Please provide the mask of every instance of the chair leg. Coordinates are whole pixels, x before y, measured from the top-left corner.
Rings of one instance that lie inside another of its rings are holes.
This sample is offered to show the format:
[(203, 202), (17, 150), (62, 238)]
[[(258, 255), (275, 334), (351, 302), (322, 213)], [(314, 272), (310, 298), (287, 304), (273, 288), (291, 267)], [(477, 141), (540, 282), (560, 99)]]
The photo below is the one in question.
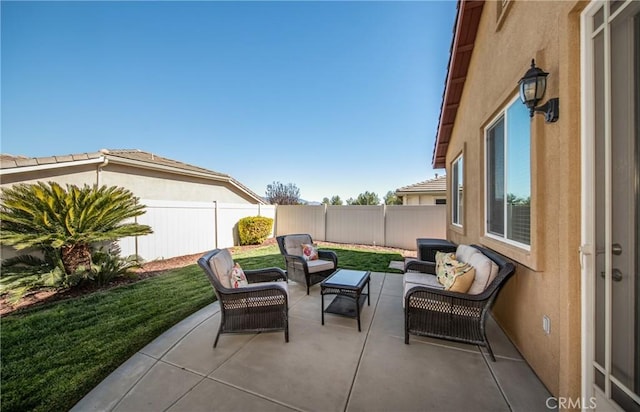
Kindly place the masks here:
[(405, 317), (404, 315), (405, 322), (404, 326), (405, 340), (405, 344), (409, 344), (409, 338), (408, 325), (409, 321), (408, 320), (408, 315), (406, 307), (405, 309)]
[(486, 347), (491, 358), (493, 362), (496, 362), (496, 359), (493, 352), (491, 347), (487, 339), (485, 338)]
[(284, 330), (285, 336), (285, 342), (289, 343), (289, 334), (288, 321), (287, 324), (285, 326), (285, 332)]
[(493, 362), (497, 362), (493, 352), (490, 344), (487, 338), (486, 331), (486, 325), (483, 321), (480, 326), (483, 339), (489, 354)]
[(219, 326), (219, 327), (214, 343), (213, 348), (216, 348), (218, 341), (222, 331), (223, 326), (222, 323), (222, 319)]

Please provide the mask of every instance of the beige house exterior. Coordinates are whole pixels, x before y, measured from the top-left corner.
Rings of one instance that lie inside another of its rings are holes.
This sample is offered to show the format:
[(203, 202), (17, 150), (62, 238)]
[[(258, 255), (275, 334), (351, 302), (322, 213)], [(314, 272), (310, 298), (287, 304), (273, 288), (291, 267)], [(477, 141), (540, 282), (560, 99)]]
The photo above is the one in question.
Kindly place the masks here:
[(109, 150), (103, 149), (98, 152), (49, 157), (29, 158), (21, 156), (0, 155), (0, 187), (21, 183), (33, 183), (39, 181), (54, 181), (61, 184), (118, 186), (127, 188), (136, 196), (142, 199), (179, 201), (265, 204), (264, 200), (245, 186), (230, 176), (139, 150)]
[[(450, 180), (456, 173), (464, 184), (464, 198), (455, 190), (449, 190), (447, 203), (460, 199), (459, 217), (452, 208), (447, 208), (447, 238), (455, 243), (482, 244), (512, 259), (517, 265), (516, 275), (505, 285), (494, 306), (495, 318), (556, 399), (549, 404), (563, 409), (640, 410), (639, 234), (639, 195), (640, 31), (640, 1), (525, 1), (507, 0), (487, 2), (459, 0), (458, 11), (433, 158), (433, 168), (445, 168)], [(534, 58), (536, 66), (548, 72), (546, 93), (538, 105), (559, 97), (559, 121), (547, 123), (543, 115), (530, 116), (518, 96), (518, 84)], [(526, 232), (516, 235), (516, 224), (526, 225)], [(511, 214), (516, 209), (524, 214), (517, 218)]]
[(395, 193), (397, 197), (402, 198), (402, 205), (427, 205), (446, 204), (447, 188), (447, 180), (446, 175), (440, 177), (436, 174), (435, 178), (397, 189)]
[[(127, 188), (146, 205), (145, 214), (138, 218), (138, 222), (150, 225), (155, 233), (148, 236), (123, 238), (118, 241), (123, 256), (136, 254), (145, 260), (161, 259), (192, 254), (219, 247), (229, 247), (238, 244), (236, 225), (241, 217), (258, 215), (275, 218), (275, 206), (268, 205), (256, 194), (231, 176), (138, 150), (103, 150), (97, 152), (60, 156), (29, 158), (21, 156), (0, 155), (0, 189), (16, 184), (54, 181), (60, 184), (117, 186)], [(14, 256), (19, 253), (12, 248), (3, 246), (0, 251), (2, 258)]]

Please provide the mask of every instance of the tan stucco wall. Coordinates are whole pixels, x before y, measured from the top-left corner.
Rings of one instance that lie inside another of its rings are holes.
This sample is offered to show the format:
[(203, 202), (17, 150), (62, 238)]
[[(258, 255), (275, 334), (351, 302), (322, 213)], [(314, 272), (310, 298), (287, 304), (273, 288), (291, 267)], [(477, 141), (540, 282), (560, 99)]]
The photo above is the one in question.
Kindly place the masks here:
[(184, 176), (157, 171), (110, 163), (98, 173), (98, 164), (58, 168), (41, 170), (33, 172), (7, 174), (1, 175), (0, 187), (8, 186), (18, 183), (33, 183), (39, 181), (54, 181), (61, 184), (92, 185), (97, 183), (101, 185), (125, 187), (134, 193), (134, 195), (142, 199), (166, 200), (175, 201), (216, 201), (224, 203), (257, 203), (253, 199), (224, 182), (215, 182), (211, 180), (196, 177)]
[(95, 184), (97, 177), (97, 164), (76, 166), (70, 168), (59, 168), (47, 169), (24, 173), (3, 174), (0, 178), (0, 187), (10, 186), (17, 183), (31, 184), (40, 181), (46, 182), (53, 181), (63, 185), (70, 184), (81, 186), (85, 184)]
[(101, 184), (121, 186), (129, 189), (142, 199), (168, 200), (183, 201), (216, 201), (224, 203), (257, 203), (234, 192), (222, 182), (215, 186), (212, 181), (194, 177), (179, 176), (172, 174), (120, 165), (109, 165), (102, 170), (101, 179)]
[(446, 193), (443, 192), (442, 194), (433, 195), (431, 194), (409, 194), (403, 196), (403, 205), (436, 205), (436, 199), (446, 199)]
[[(457, 243), (481, 243), (509, 257), (517, 263), (516, 274), (501, 291), (494, 308), (494, 315), (507, 334), (554, 396), (580, 397), (580, 268), (578, 251), (580, 239), (580, 92), (579, 13), (587, 4), (573, 1), (558, 2), (512, 1), (498, 30), (498, 2), (485, 3), (468, 74), (447, 153), (447, 169), (458, 155), (464, 153), (464, 177), (465, 185), (464, 228), (448, 225), (448, 238)], [(536, 59), (536, 65), (550, 73), (544, 101), (552, 97), (560, 97), (560, 116), (557, 123), (546, 124), (542, 115), (535, 115), (531, 125), (532, 203), (531, 230), (532, 244), (529, 252), (484, 236), (485, 209), (484, 186), (484, 129), (517, 94), (517, 83), (529, 67), (532, 58)], [(551, 333), (546, 336), (542, 327), (543, 314), (551, 318)], [(448, 222), (452, 214), (448, 210)]]

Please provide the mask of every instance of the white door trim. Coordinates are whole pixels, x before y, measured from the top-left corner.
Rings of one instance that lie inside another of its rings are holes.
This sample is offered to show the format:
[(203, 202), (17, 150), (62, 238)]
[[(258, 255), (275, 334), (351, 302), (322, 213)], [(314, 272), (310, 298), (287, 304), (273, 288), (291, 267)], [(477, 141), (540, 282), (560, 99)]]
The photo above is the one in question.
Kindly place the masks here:
[(591, 3), (581, 14), (581, 152), (581, 244), (580, 251), (581, 272), (581, 316), (582, 336), (581, 343), (582, 375), (581, 390), (583, 400), (595, 396), (593, 389), (594, 375), (593, 369), (595, 325), (595, 296), (594, 283), (592, 277), (595, 265), (595, 222), (589, 220), (595, 207), (595, 171), (593, 167), (595, 156), (594, 150), (595, 130), (592, 113), (595, 109), (594, 83), (592, 38), (593, 26), (591, 18), (594, 10), (603, 5), (604, 1), (598, 0)]
[[(609, 10), (605, 0), (593, 0), (581, 13), (580, 39), (581, 55), (580, 65), (581, 83), (581, 242), (580, 252), (581, 272), (581, 325), (582, 329), (581, 344), (581, 399), (597, 398), (598, 409), (609, 410), (616, 410), (620, 408), (612, 399), (612, 384), (635, 402), (640, 402), (638, 395), (612, 374), (612, 286), (612, 254), (610, 250), (605, 250), (604, 270), (608, 275), (604, 282), (604, 327), (604, 357), (599, 365), (596, 361), (595, 345), (596, 339), (596, 284), (598, 273), (596, 266), (596, 256), (598, 252), (596, 244), (596, 191), (597, 173), (604, 173), (604, 199), (612, 199), (612, 134), (611, 33), (611, 24), (625, 9), (632, 4), (633, 0), (628, 0), (609, 15)], [(605, 153), (596, 153), (596, 131), (594, 122), (596, 106), (595, 64), (602, 64), (603, 78), (601, 82), (604, 113), (603, 120), (604, 139), (602, 147)], [(608, 249), (612, 243), (612, 208), (605, 205), (604, 217), (606, 225), (604, 248)], [(604, 62), (595, 62), (594, 39), (600, 35), (604, 35)], [(594, 30), (593, 16), (602, 8), (604, 25)], [(597, 388), (595, 368), (605, 376), (603, 389)], [(596, 166), (599, 156), (604, 156), (604, 170), (598, 171)], [(635, 50), (628, 50), (632, 55)], [(633, 32), (627, 34), (633, 37)]]

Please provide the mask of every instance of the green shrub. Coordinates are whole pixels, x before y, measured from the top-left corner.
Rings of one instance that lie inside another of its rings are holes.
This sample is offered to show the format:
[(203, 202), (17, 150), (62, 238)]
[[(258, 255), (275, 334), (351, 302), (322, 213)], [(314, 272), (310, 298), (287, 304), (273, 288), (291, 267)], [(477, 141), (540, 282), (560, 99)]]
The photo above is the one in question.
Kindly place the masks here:
[(95, 245), (91, 245), (91, 267), (80, 266), (71, 274), (66, 274), (60, 256), (60, 249), (42, 247), (42, 258), (32, 255), (20, 255), (1, 261), (2, 273), (0, 280), (0, 295), (7, 294), (11, 303), (16, 302), (28, 292), (41, 289), (49, 289), (60, 290), (74, 287), (83, 283), (94, 283), (100, 286), (105, 286), (119, 277), (136, 275), (133, 269), (140, 267), (141, 259), (135, 255), (120, 257), (121, 249), (115, 242), (105, 249), (104, 247), (94, 250)]
[(272, 218), (257, 216), (252, 217), (246, 217), (239, 220), (238, 225), (238, 229), (240, 245), (253, 245), (262, 244), (269, 235), (272, 229), (273, 222)]
[(141, 263), (142, 259), (136, 255), (131, 255), (125, 257), (121, 256), (121, 249), (117, 244), (113, 244), (106, 250), (101, 248), (92, 254), (91, 274), (92, 273), (91, 281), (100, 286), (104, 286), (110, 283), (120, 277), (132, 277), (136, 275), (134, 269), (141, 267)]

